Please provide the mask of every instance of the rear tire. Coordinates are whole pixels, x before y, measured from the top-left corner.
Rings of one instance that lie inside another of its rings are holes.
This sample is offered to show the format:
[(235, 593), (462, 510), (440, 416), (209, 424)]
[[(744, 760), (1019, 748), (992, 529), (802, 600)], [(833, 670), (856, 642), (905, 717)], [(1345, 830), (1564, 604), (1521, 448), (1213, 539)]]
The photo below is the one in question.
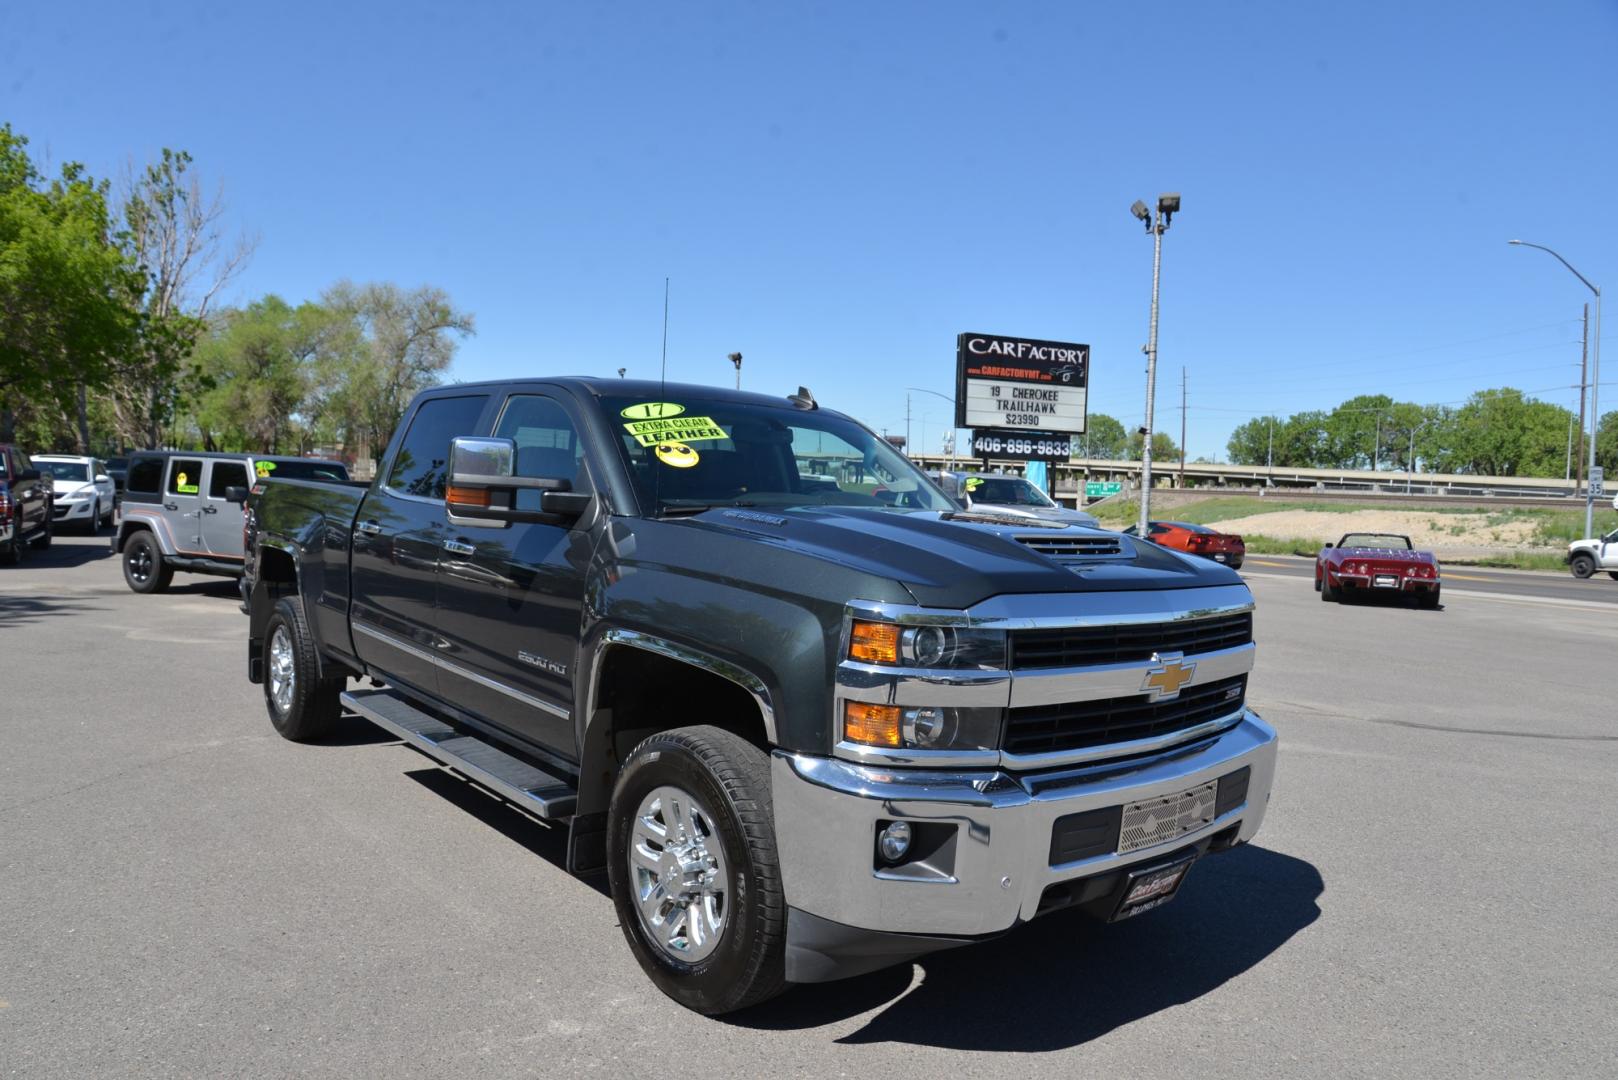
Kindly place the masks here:
[(173, 568), (167, 565), (153, 535), (148, 530), (140, 530), (125, 542), (122, 562), (125, 579), (132, 591), (143, 594), (157, 593), (166, 590), (172, 580)]
[(0, 546), (0, 565), (17, 565), (22, 561), (24, 544), (17, 532), (18, 526), (14, 523), (14, 530), (12, 538)]
[(1609, 576), (1614, 580), (1618, 580), (1618, 571), (1608, 571)]
[(300, 601), (294, 597), (283, 597), (278, 601), (264, 631), (264, 696), (272, 727), (286, 739), (300, 743), (328, 737), (341, 715), (340, 695), (347, 677), (322, 677), (319, 659), (305, 620)]
[(1571, 573), (1574, 577), (1582, 580), (1592, 577), (1596, 571), (1596, 563), (1593, 557), (1586, 553), (1579, 553), (1571, 558), (1569, 564)]
[(1440, 593), (1441, 587), (1436, 587), (1430, 591), (1417, 594), (1416, 600), (1418, 608), (1426, 610), (1437, 610), (1440, 606)]
[(785, 989), (786, 910), (774, 829), (768, 756), (737, 735), (708, 725), (663, 731), (644, 740), (630, 755), (616, 780), (608, 816), (608, 869), (613, 899), (624, 935), (643, 970), (664, 993), (686, 1008), (708, 1015), (726, 1014), (772, 998)]

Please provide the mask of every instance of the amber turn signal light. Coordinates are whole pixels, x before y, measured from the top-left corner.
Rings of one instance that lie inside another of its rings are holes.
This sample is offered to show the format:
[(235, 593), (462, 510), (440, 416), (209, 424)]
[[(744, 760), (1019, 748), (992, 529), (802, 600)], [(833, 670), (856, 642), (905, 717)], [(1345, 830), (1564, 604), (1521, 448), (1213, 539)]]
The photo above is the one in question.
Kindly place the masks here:
[(467, 506), (483, 508), (488, 508), (490, 504), (490, 493), (488, 489), (482, 488), (474, 488), (456, 487), (450, 486), (446, 492), (446, 503), (457, 506)]
[(843, 732), (845, 741), (870, 745), (896, 747), (901, 745), (900, 719), (902, 710), (896, 706), (879, 705), (856, 702), (846, 702)]
[(892, 624), (855, 621), (852, 625), (848, 658), (872, 663), (897, 664), (899, 659), (899, 626)]

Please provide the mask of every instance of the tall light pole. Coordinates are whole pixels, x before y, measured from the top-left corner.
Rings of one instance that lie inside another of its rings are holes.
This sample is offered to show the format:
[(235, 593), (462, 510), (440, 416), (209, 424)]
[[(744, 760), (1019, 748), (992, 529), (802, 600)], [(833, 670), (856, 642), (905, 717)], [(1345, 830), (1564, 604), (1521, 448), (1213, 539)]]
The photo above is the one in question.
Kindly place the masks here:
[(1599, 356), (1601, 332), (1601, 290), (1581, 274), (1556, 251), (1541, 245), (1514, 239), (1508, 242), (1513, 245), (1535, 248), (1552, 255), (1595, 294), (1595, 338), (1592, 359), (1590, 403), (1590, 426), (1591, 430), (1588, 467), (1586, 486), (1586, 509), (1585, 538), (1593, 537), (1593, 490), (1589, 481), (1596, 464), (1596, 435), (1599, 423), (1598, 401), (1599, 397)]
[(1143, 439), (1141, 480), (1142, 484), (1138, 530), (1141, 537), (1149, 535), (1149, 518), (1156, 365), (1162, 235), (1169, 226), (1172, 216), (1181, 209), (1181, 196), (1177, 193), (1166, 193), (1159, 196), (1155, 216), (1144, 202), (1137, 200), (1131, 207), (1132, 214), (1144, 223), (1147, 232), (1153, 236), (1154, 246), (1152, 294), (1148, 342), (1144, 350), (1147, 356), (1147, 382), (1144, 424), (1141, 430)]
[(741, 375), (743, 356), (742, 352), (733, 352), (728, 355), (728, 359), (732, 362), (735, 367), (736, 375), (736, 389), (741, 390)]
[(1407, 462), (1407, 486), (1406, 491), (1407, 495), (1411, 493), (1411, 474), (1415, 471), (1416, 463), (1414, 449), (1416, 436), (1419, 431), (1433, 423), (1433, 419), (1429, 418), (1420, 422), (1412, 428), (1410, 436), (1410, 443)]
[[(924, 388), (912, 387), (907, 387), (907, 418), (910, 410), (908, 396), (909, 392), (919, 392), (937, 397), (951, 404), (951, 424), (953, 425), (955, 414), (955, 399), (947, 395)], [(953, 454), (954, 430), (952, 425), (950, 432), (950, 458)], [(953, 459), (949, 464), (953, 467)]]

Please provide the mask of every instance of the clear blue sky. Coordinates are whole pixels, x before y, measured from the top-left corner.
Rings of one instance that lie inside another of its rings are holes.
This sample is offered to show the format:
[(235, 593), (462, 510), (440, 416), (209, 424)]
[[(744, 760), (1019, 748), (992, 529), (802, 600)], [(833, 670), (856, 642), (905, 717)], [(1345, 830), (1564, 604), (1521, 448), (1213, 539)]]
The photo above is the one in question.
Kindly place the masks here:
[[(902, 433), (907, 385), (952, 393), (954, 335), (966, 329), (1086, 342), (1093, 346), (1092, 409), (1141, 422), (1152, 251), (1128, 204), (1179, 189), (1185, 207), (1165, 239), (1158, 427), (1178, 436), (1180, 367), (1189, 371), (1191, 454), (1222, 457), (1229, 428), (1253, 412), (1328, 407), (1357, 392), (1443, 402), (1501, 383), (1535, 391), (1575, 381), (1581, 285), (1546, 255), (1505, 245), (1515, 235), (1557, 248), (1589, 277), (1617, 292), (1618, 4), (1610, 0), (1428, 3), (638, 4), (69, 3), (13, 0), (0, 9), (0, 113), (42, 151), (107, 175), (166, 146), (189, 149), (204, 177), (225, 183), (233, 225), (262, 237), (233, 297), (313, 297), (337, 278), (440, 284), (478, 321), (451, 374), (460, 379), (548, 373), (657, 373), (664, 276), (672, 278), (669, 378), (729, 383), (728, 351), (744, 352), (746, 387), (785, 393), (807, 383), (823, 402)], [(918, 394), (912, 432), (934, 449), (950, 417), (944, 402)], [(1609, 350), (1604, 400), (1618, 408), (1618, 351)], [(1571, 405), (1571, 389), (1541, 394)]]

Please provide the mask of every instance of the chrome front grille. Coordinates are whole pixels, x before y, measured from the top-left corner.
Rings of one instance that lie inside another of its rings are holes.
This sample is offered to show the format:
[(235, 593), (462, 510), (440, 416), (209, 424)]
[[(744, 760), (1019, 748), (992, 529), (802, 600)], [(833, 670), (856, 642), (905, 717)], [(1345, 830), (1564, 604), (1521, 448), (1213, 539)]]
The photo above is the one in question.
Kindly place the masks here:
[(1244, 645), (1252, 641), (1252, 613), (1242, 613), (1185, 621), (1013, 631), (1011, 635), (1011, 666), (1015, 669), (1070, 667), (1148, 661), (1154, 653), (1180, 652), (1186, 656)]
[(1173, 699), (1153, 702), (1146, 693), (1119, 697), (1040, 706), (1009, 709), (1002, 744), (1004, 751), (1020, 755), (1044, 754), (1084, 749), (1154, 737), (1189, 729), (1234, 713), (1244, 706), (1246, 674), (1186, 688)]

